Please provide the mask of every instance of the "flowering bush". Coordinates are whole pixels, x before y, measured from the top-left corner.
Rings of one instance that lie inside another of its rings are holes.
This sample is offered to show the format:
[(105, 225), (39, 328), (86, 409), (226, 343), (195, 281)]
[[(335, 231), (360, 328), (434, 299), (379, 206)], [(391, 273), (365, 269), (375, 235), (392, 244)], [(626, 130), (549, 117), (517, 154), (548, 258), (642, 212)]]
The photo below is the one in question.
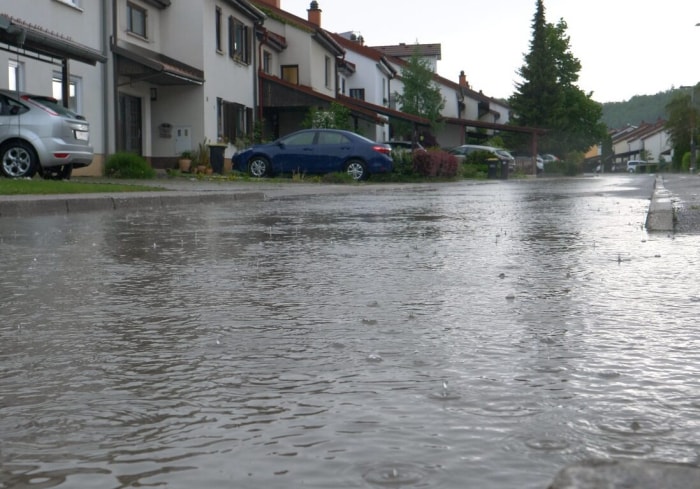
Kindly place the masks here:
[(416, 151), (413, 155), (413, 170), (419, 175), (423, 177), (435, 177), (452, 178), (457, 176), (458, 168), (458, 162), (455, 156), (442, 150), (436, 149), (432, 149), (425, 151)]

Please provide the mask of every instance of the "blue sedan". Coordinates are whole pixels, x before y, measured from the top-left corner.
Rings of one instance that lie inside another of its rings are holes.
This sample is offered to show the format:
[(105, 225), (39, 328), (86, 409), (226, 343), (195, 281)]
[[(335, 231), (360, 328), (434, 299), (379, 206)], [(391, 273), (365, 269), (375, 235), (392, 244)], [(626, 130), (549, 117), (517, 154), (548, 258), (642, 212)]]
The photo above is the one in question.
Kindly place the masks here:
[(381, 144), (349, 131), (330, 129), (309, 129), (292, 133), (271, 143), (256, 145), (238, 152), (233, 157), (233, 169), (243, 172), (247, 172), (254, 177), (261, 177), (278, 173), (310, 173), (319, 174), (335, 172), (346, 172), (355, 180), (363, 180), (373, 173), (392, 172), (393, 162), (390, 156), (391, 150), (389, 146)]

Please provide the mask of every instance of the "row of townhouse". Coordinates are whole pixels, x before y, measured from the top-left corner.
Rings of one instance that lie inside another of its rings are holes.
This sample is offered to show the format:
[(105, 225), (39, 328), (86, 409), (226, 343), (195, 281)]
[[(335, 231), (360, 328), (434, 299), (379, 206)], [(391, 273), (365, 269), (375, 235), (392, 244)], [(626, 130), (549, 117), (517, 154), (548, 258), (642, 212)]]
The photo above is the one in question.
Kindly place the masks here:
[[(178, 155), (204, 142), (229, 141), (226, 155), (229, 159), (239, 142), (250, 139), (255, 129), (269, 140), (299, 129), (310, 107), (324, 108), (337, 101), (350, 109), (357, 132), (378, 140), (392, 138), (391, 119), (412, 123), (415, 128), (426, 128), (427, 120), (401, 112), (393, 94), (402, 92), (401, 71), (407, 62), (396, 49), (408, 52), (407, 45), (368, 47), (360, 36), (331, 33), (322, 28), (319, 2), (311, 1), (305, 18), (284, 11), (279, 0), (37, 0), (4, 0), (0, 9), (0, 62), (8, 67), (8, 77), (0, 77), (0, 88), (53, 95), (86, 117), (91, 125), (91, 141), (95, 150), (93, 165), (74, 174), (101, 175), (105, 156), (117, 151), (130, 151), (143, 155), (157, 168), (172, 167)], [(507, 128), (509, 107), (470, 88), (462, 72), (457, 83), (435, 75), (434, 80), (445, 100), (442, 129), (436, 138), (443, 147), (464, 143), (467, 133), (482, 134)], [(435, 66), (440, 52), (425, 52)]]
[(648, 160), (652, 162), (671, 161), (673, 155), (672, 150), (672, 145), (669, 132), (665, 128), (666, 120), (660, 118), (655, 122), (651, 123), (643, 122), (636, 126), (629, 126), (612, 134), (613, 158), (612, 164), (617, 167), (629, 160)]

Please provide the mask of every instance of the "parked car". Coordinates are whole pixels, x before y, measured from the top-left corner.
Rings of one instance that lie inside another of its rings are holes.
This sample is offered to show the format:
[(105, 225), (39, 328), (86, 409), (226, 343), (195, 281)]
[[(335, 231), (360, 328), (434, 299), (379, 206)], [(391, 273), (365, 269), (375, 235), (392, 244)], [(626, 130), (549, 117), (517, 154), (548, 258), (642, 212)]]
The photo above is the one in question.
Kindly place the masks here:
[(503, 149), (490, 146), (465, 144), (446, 150), (450, 153), (456, 156), (459, 161), (463, 162), (469, 154), (477, 152), (484, 152), (491, 153), (494, 157), (503, 162), (507, 162), (510, 170), (514, 170), (515, 166), (515, 159), (509, 151)]
[(0, 89), (0, 169), (5, 176), (13, 178), (26, 177), (32, 178), (38, 171), (44, 178), (57, 179), (69, 179), (74, 168), (89, 166), (93, 159), (93, 150), (89, 141), (89, 125), (85, 118), (64, 107), (53, 97), (30, 94)]
[(374, 173), (392, 172), (393, 162), (390, 156), (391, 150), (388, 146), (374, 141), (349, 131), (332, 129), (308, 129), (295, 132), (270, 143), (255, 145), (236, 153), (233, 157), (233, 168), (239, 171), (246, 172), (255, 177), (261, 177), (278, 173), (290, 173), (294, 172), (319, 174), (335, 172), (346, 172), (356, 180), (364, 180)]
[(626, 168), (629, 173), (635, 173), (637, 172), (639, 167), (647, 164), (647, 161), (643, 160), (629, 160), (628, 162), (627, 160)]
[(420, 143), (416, 142), (414, 143), (410, 141), (397, 141), (393, 140), (391, 141), (384, 141), (383, 144), (388, 145), (392, 151), (400, 153), (405, 153), (415, 151), (425, 151), (424, 147)]
[(543, 165), (545, 163), (556, 162), (560, 160), (558, 157), (552, 154), (544, 154), (540, 155), (537, 155), (542, 158), (543, 161)]

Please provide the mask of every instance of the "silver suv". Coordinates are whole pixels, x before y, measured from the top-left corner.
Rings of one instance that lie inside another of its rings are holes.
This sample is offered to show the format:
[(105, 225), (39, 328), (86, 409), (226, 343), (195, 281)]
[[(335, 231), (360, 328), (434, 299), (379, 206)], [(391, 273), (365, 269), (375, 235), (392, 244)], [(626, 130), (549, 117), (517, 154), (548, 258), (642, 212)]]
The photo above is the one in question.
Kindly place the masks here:
[(73, 168), (89, 166), (93, 158), (93, 149), (89, 142), (89, 125), (85, 118), (62, 106), (56, 99), (46, 96), (34, 95), (6, 90), (0, 90), (0, 169), (3, 175), (12, 178), (33, 177), (37, 171), (46, 179), (69, 179)]
[(496, 158), (502, 162), (507, 162), (510, 170), (513, 170), (515, 165), (515, 159), (509, 151), (503, 149), (490, 146), (466, 144), (449, 149), (448, 152), (456, 156), (458, 160), (463, 162), (469, 154), (477, 152), (484, 152), (491, 153), (495, 159)]

